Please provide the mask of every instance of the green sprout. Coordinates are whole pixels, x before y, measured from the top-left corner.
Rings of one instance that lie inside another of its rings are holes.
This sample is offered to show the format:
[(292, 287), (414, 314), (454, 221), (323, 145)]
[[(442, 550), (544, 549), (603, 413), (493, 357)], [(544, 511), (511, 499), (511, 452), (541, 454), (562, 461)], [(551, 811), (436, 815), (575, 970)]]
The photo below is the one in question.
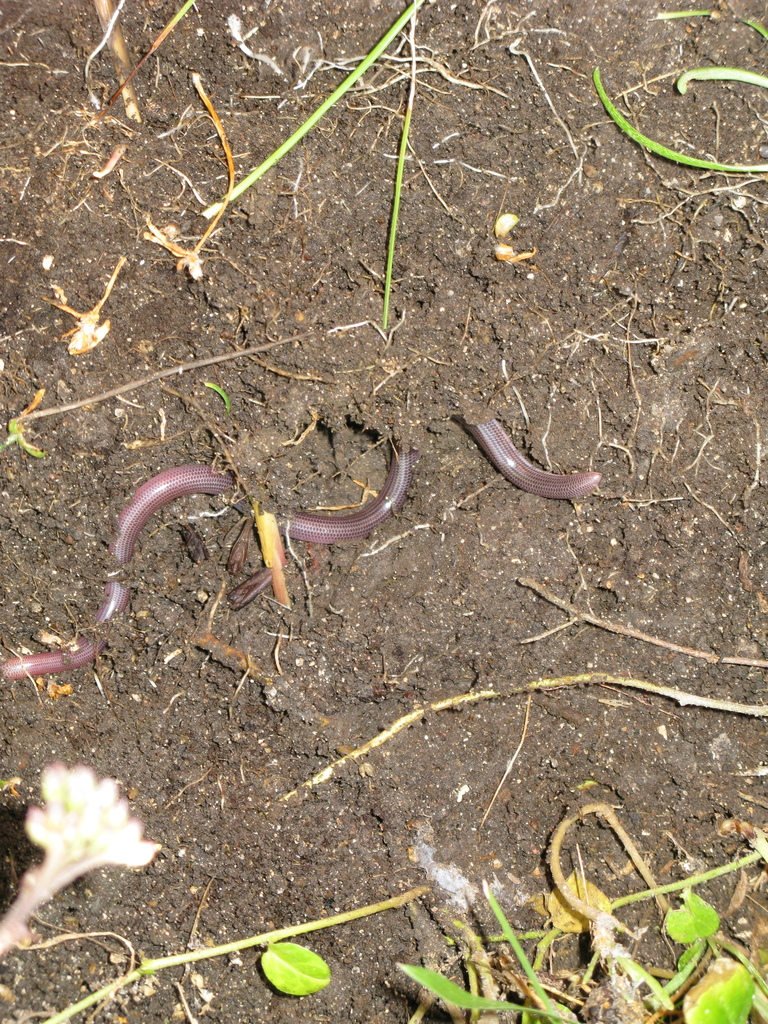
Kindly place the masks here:
[(231, 402), (226, 392), (218, 384), (211, 382), (204, 382), (204, 386), (212, 390), (222, 398), (227, 413), (231, 412)]
[(26, 453), (36, 458), (46, 457), (46, 453), (25, 439), (23, 433), (23, 428), (19, 423), (19, 419), (11, 419), (8, 424), (8, 435), (4, 442), (0, 443), (0, 450), (4, 449), (14, 444), (16, 444)]
[(669, 20), (682, 19), (690, 17), (712, 17), (714, 12), (704, 9), (690, 10), (676, 12), (660, 13), (656, 14), (656, 20), (668, 21)]
[(404, 169), (408, 146), (408, 140), (415, 96), (415, 44), (413, 34), (416, 16), (415, 11), (411, 23), (411, 48), (413, 61), (409, 94), (403, 122), (397, 163), (387, 256), (382, 314), (382, 330), (387, 331), (395, 249)]
[(688, 81), (707, 81), (711, 80), (734, 81), (757, 86), (768, 89), (768, 77), (744, 70), (728, 67), (702, 67), (685, 72), (677, 79), (676, 86), (681, 95), (687, 93)]

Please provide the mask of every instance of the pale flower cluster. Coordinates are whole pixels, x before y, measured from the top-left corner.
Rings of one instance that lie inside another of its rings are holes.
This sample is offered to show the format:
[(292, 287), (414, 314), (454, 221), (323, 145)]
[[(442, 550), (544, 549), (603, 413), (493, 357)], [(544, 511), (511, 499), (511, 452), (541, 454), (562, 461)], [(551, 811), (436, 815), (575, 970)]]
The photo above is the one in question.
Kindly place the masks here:
[(40, 865), (26, 872), (22, 879), (16, 900), (0, 923), (0, 956), (15, 944), (29, 940), (28, 917), (43, 903), (82, 874), (109, 864), (137, 867), (148, 864), (160, 847), (142, 838), (143, 827), (139, 819), (131, 818), (128, 802), (120, 796), (118, 785), (113, 779), (98, 780), (91, 769), (81, 765), (71, 769), (59, 764), (50, 766), (42, 773), (41, 790), (46, 802), (44, 808), (32, 807), (27, 813), (26, 830), (30, 839), (45, 850), (45, 857)]

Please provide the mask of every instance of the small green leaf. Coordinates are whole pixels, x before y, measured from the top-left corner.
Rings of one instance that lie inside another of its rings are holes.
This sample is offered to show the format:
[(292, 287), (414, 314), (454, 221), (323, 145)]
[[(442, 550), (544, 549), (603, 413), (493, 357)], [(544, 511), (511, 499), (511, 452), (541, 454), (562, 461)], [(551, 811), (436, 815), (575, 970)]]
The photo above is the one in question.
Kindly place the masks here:
[(754, 991), (754, 981), (744, 966), (733, 960), (726, 958), (721, 958), (714, 961), (701, 982), (688, 992), (683, 1002), (683, 1011), (686, 1024), (745, 1024), (751, 1008)]
[(226, 391), (218, 385), (212, 382), (204, 382), (204, 386), (214, 391), (221, 397), (225, 405), (226, 412), (229, 413), (231, 409), (231, 403)]
[(265, 975), (274, 987), (280, 991), (293, 996), (305, 996), (319, 991), (329, 984), (331, 975), (329, 967), (321, 957), (309, 949), (290, 942), (280, 942), (268, 946), (261, 958), (261, 965)]
[(720, 925), (720, 920), (717, 912), (691, 889), (685, 889), (682, 896), (684, 907), (678, 910), (670, 910), (666, 916), (665, 925), (667, 933), (673, 941), (689, 944), (700, 938), (707, 938), (716, 933)]

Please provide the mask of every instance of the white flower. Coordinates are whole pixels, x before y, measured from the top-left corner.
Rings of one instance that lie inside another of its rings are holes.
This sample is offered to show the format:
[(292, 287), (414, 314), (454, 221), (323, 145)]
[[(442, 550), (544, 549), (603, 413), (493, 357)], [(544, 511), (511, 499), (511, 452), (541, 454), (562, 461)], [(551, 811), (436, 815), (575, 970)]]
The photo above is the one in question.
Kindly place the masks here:
[(70, 770), (59, 764), (48, 767), (43, 773), (41, 790), (46, 802), (45, 808), (31, 807), (27, 814), (26, 829), (30, 839), (45, 850), (46, 855), (41, 865), (28, 871), (22, 879), (17, 899), (0, 923), (0, 955), (30, 936), (26, 921), (36, 908), (78, 877), (96, 868), (110, 864), (138, 867), (148, 864), (161, 847), (142, 838), (143, 827), (139, 819), (131, 818), (128, 802), (120, 796), (117, 784), (113, 779), (98, 780), (91, 769), (80, 765)]

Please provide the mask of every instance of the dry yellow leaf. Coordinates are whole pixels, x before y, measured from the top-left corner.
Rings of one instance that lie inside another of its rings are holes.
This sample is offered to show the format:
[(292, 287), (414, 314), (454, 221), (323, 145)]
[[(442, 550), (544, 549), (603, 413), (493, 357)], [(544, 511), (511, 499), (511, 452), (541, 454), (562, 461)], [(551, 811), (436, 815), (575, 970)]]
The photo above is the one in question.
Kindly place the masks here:
[[(565, 933), (579, 933), (588, 931), (590, 923), (588, 919), (574, 910), (558, 890), (554, 890), (548, 897), (547, 906), (553, 925)], [(566, 881), (569, 888), (584, 902), (600, 911), (611, 913), (611, 902), (605, 894), (589, 881), (584, 881), (574, 870)]]

